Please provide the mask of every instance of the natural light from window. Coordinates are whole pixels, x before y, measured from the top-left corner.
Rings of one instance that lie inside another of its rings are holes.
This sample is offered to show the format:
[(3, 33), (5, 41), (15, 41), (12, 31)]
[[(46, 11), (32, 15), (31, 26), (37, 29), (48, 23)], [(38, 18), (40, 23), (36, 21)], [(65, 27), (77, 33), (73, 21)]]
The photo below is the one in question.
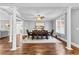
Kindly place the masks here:
[(61, 19), (57, 19), (56, 22), (56, 32), (61, 34), (65, 34), (65, 22), (63, 18)]

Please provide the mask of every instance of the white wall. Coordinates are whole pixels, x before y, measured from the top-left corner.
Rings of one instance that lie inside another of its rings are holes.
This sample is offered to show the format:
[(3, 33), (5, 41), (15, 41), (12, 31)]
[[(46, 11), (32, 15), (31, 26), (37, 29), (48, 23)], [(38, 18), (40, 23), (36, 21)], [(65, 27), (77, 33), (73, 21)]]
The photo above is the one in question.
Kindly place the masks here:
[(17, 22), (16, 33), (18, 34), (22, 34), (23, 32), (23, 21), (17, 21), (16, 24)]
[(9, 32), (8, 34), (9, 27), (6, 25), (9, 24), (9, 20), (11, 19), (11, 16), (7, 15), (9, 14), (4, 11), (0, 9), (0, 38), (3, 37), (8, 36)]
[(48, 30), (50, 33), (53, 28), (53, 21), (45, 21), (45, 30)]
[(8, 29), (6, 25), (7, 24), (9, 24), (9, 20), (11, 19), (11, 16), (7, 15), (9, 14), (4, 11), (0, 9), (0, 30), (8, 30)]
[(9, 30), (8, 23), (9, 25), (9, 20), (0, 20), (1, 24), (0, 22), (0, 30), (3, 31), (1, 30), (5, 31), (8, 31)]
[(0, 20), (8, 20), (12, 18), (8, 15), (9, 14), (4, 11), (0, 9)]
[[(79, 45), (79, 9), (72, 9), (71, 13), (72, 11), (71, 16), (71, 41)], [(65, 37), (66, 39), (67, 31), (67, 20), (66, 22), (67, 18), (67, 16), (66, 14), (65, 21), (65, 36), (63, 35), (58, 35), (61, 36), (62, 38)], [(56, 20), (53, 20), (54, 23), (52, 24), (55, 25)], [(54, 28), (55, 30), (55, 27)]]
[(71, 34), (72, 32), (71, 36), (72, 42), (77, 43), (75, 44), (79, 44), (79, 9), (74, 9), (73, 8), (72, 13), (71, 20), (72, 18), (71, 25)]
[[(58, 37), (59, 36), (63, 38), (66, 39), (67, 34), (66, 36), (67, 30), (67, 25), (66, 27), (67, 22), (66, 24), (67, 16), (66, 14), (64, 14), (58, 17), (54, 20), (53, 21), (53, 28), (56, 33), (56, 20), (60, 19), (65, 21), (65, 34), (58, 33)], [(63, 16), (65, 15), (65, 17)]]
[(26, 20), (23, 22), (24, 32), (24, 33), (28, 33), (25, 31), (28, 29), (30, 31), (34, 30), (32, 29), (35, 28), (35, 22), (34, 21), (30, 21)]
[[(31, 21), (25, 20), (23, 24), (24, 29), (24, 33), (28, 33), (26, 32), (27, 28), (30, 32), (31, 31), (35, 28), (35, 21)], [(45, 21), (45, 30), (51, 31), (53, 28), (53, 21)]]

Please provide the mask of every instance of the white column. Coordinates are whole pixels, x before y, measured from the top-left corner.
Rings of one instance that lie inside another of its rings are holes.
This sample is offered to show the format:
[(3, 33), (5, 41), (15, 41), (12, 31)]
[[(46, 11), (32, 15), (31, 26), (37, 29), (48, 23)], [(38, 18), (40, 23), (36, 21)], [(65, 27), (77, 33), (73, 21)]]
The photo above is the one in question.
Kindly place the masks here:
[(17, 27), (16, 22), (16, 9), (17, 8), (13, 7), (13, 14), (12, 27), (12, 49), (10, 50), (16, 50), (17, 46), (16, 45), (16, 25)]
[(22, 33), (20, 33), (19, 43), (19, 47), (17, 48), (21, 48), (22, 46), (22, 39), (23, 41), (22, 37)]
[(18, 29), (20, 30), (19, 35), (18, 47), (19, 48), (23, 47), (22, 46), (22, 42), (23, 44), (22, 40), (23, 42), (22, 33), (22, 28)]
[(23, 37), (23, 20), (21, 26), (22, 26), (20, 30), (20, 47), (22, 47), (23, 40), (22, 35)]
[(70, 50), (72, 50), (71, 45), (71, 7), (68, 7), (67, 12), (67, 47), (66, 48)]
[(12, 15), (10, 21), (10, 25), (9, 36), (9, 42), (12, 42)]

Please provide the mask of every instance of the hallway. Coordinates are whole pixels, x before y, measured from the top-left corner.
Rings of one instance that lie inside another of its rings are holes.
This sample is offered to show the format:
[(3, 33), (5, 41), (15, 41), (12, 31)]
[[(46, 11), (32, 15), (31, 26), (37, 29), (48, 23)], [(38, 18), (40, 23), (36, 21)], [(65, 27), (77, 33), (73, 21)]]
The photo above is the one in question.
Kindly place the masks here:
[(8, 43), (8, 37), (6, 38), (4, 38), (0, 40), (0, 54), (3, 55), (74, 55), (72, 54), (77, 55), (79, 54), (79, 49), (74, 47), (72, 48), (75, 50), (70, 51), (65, 48), (65, 43), (61, 41), (61, 43), (24, 43), (22, 47), (17, 49), (16, 51), (11, 51), (10, 48), (11, 50), (11, 45), (12, 44)]

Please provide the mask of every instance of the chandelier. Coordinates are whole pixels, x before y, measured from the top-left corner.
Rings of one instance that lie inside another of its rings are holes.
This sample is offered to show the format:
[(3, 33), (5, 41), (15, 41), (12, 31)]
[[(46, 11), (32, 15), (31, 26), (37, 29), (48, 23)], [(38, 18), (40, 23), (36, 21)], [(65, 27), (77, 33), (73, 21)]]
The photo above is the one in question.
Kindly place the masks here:
[(37, 30), (41, 30), (44, 29), (44, 25), (43, 18), (46, 18), (43, 16), (37, 15), (36, 20), (36, 28)]
[(37, 15), (36, 20), (39, 21), (43, 21), (41, 20), (46, 17), (43, 16)]

